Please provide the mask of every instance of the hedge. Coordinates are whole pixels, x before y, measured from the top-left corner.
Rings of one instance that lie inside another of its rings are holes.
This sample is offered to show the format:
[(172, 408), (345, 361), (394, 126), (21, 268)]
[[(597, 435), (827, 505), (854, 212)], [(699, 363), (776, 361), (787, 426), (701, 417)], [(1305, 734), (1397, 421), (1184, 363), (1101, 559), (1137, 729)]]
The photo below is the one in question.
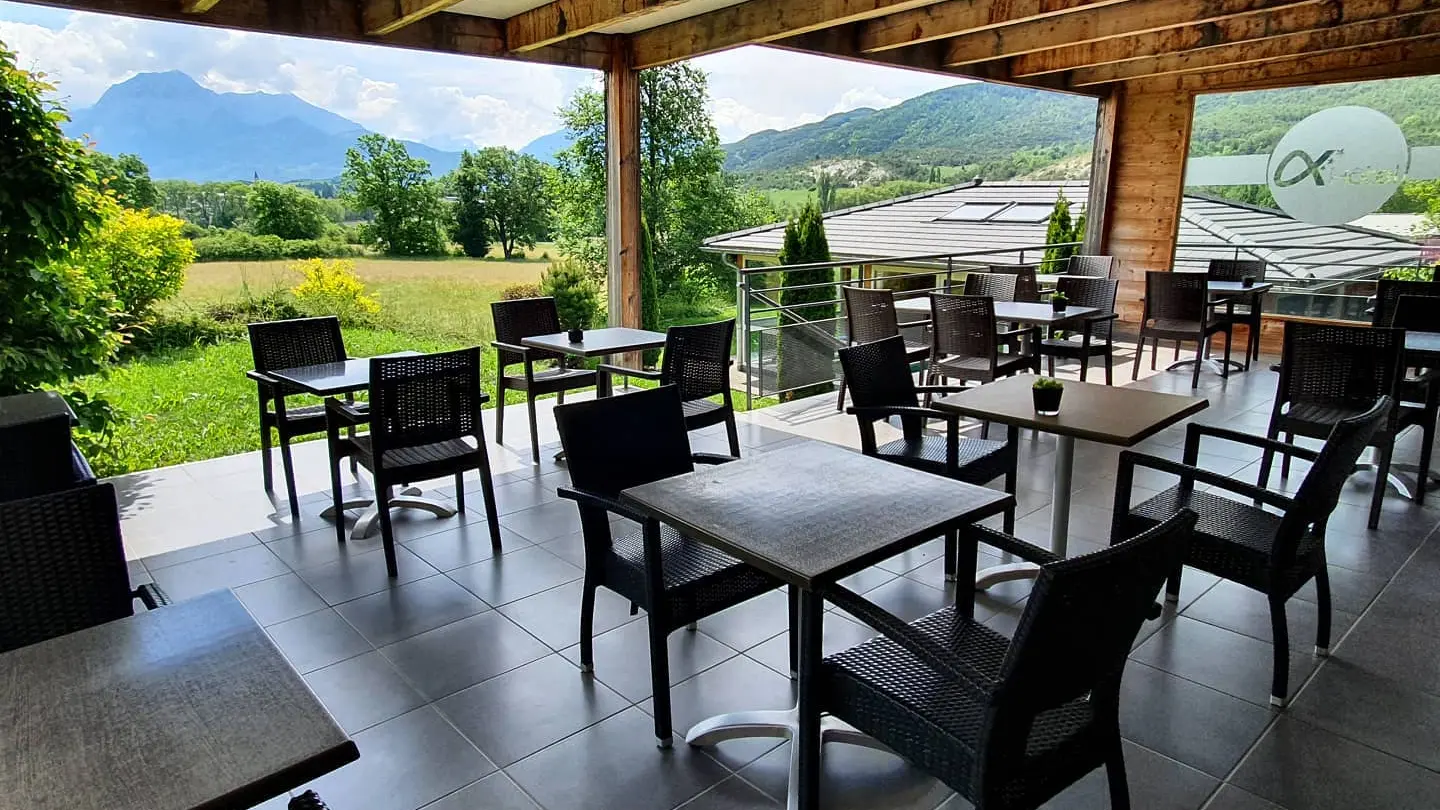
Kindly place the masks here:
[(322, 258), (344, 258), (362, 256), (366, 253), (362, 247), (333, 239), (307, 240), (287, 240), (271, 235), (256, 236), (243, 231), (229, 230), (193, 239), (197, 261), (249, 261)]

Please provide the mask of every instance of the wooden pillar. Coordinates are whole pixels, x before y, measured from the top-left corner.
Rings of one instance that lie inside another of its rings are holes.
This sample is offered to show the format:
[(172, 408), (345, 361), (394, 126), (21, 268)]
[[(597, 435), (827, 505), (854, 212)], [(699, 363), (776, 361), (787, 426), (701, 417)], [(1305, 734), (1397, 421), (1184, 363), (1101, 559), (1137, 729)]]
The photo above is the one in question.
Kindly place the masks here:
[(1109, 223), (1107, 201), (1113, 178), (1115, 137), (1122, 90), (1120, 85), (1112, 85), (1110, 93), (1100, 99), (1097, 110), (1096, 129), (1092, 149), (1092, 163), (1086, 211), (1086, 225), (1082, 253), (1092, 255), (1104, 254), (1104, 243)]
[(640, 242), (641, 236), (640, 95), (639, 72), (634, 69), (630, 38), (626, 36), (614, 36), (610, 62), (605, 76), (607, 185), (608, 309), (610, 325), (640, 328), (641, 324)]
[[(1087, 248), (1116, 257), (1120, 288), (1116, 306), (1122, 320), (1134, 323), (1141, 318), (1145, 271), (1173, 269), (1185, 169), (1193, 114), (1194, 94), (1160, 82), (1140, 80), (1120, 84), (1101, 104), (1097, 130), (1096, 163), (1091, 185), (1102, 187), (1091, 192), (1086, 239)], [(1100, 142), (1102, 136), (1108, 143), (1108, 150)]]

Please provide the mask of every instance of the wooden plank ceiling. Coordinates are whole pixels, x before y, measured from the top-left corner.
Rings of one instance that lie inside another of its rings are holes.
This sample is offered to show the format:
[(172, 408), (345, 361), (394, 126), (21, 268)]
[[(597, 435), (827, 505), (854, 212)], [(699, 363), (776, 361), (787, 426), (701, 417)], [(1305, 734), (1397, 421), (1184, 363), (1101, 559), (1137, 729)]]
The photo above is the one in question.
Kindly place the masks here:
[(523, 0), (506, 2), (507, 18), (485, 16), (497, 0), (32, 0), (49, 5), (266, 32), (603, 69), (615, 51), (626, 48), (635, 67), (651, 67), (752, 43), (927, 71), (1101, 96), (1115, 83), (1142, 79), (1170, 84), (1179, 92), (1432, 73), (1440, 69), (1440, 0), (744, 0)]

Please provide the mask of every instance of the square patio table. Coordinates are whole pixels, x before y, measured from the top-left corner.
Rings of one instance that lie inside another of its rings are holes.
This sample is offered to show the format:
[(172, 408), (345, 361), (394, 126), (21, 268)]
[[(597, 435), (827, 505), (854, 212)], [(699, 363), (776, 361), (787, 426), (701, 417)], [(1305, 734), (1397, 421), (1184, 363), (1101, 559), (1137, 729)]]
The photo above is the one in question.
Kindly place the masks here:
[[(370, 380), (370, 358), (353, 358), (340, 362), (319, 364), (267, 372), (268, 376), (291, 385), (302, 392), (322, 397), (334, 397), (368, 389)], [(352, 509), (364, 509), (351, 532), (352, 539), (361, 539), (373, 535), (378, 529), (379, 513), (372, 498), (350, 498), (342, 501), (339, 515), (332, 504), (319, 513), (325, 520), (342, 520), (344, 511)], [(418, 509), (446, 519), (456, 514), (456, 510), (448, 504), (422, 495), (422, 491), (416, 487), (405, 487), (398, 496), (390, 499), (389, 507)], [(403, 351), (379, 356), (384, 357), (417, 356), (418, 352)]]
[[(583, 358), (600, 357), (602, 363), (610, 363), (613, 355), (664, 347), (666, 337), (663, 333), (626, 327), (609, 327), (597, 329), (585, 330), (581, 341), (573, 344), (566, 333), (556, 333), (523, 338), (520, 344), (526, 347)], [(597, 379), (597, 397), (609, 396), (611, 392), (609, 376), (602, 373)]]
[(0, 738), (0, 793), (7, 808), (61, 807), (94, 810), (243, 810), (299, 787), (358, 758), (360, 752), (233, 594), (221, 591), (0, 654), (0, 714), (7, 728)]
[(806, 441), (768, 453), (627, 489), (621, 493), (621, 501), (647, 517), (645, 532), (658, 532), (662, 522), (701, 542), (708, 543), (794, 587), (798, 593), (798, 694), (797, 706), (791, 710), (738, 712), (706, 719), (690, 729), (685, 738), (690, 745), (706, 745), (743, 737), (793, 738), (791, 767), (790, 808), (817, 808), (821, 741), (877, 746), (875, 742), (834, 718), (821, 719), (815, 707), (814, 676), (820, 664), (823, 602), (817, 589), (958, 527), (998, 514), (1014, 503), (1012, 495), (881, 461), (834, 445)]
[[(995, 301), (994, 306), (996, 320), (1047, 326), (1059, 324), (1067, 321), (1082, 319), (1100, 314), (1100, 309), (1092, 307), (1070, 306), (1058, 312), (1048, 303), (1039, 303)], [(897, 312), (930, 314), (931, 310), (928, 297), (902, 299), (894, 304)]]
[[(1051, 433), (1057, 436), (1052, 497), (1051, 550), (1061, 557), (1066, 555), (1075, 439), (1129, 447), (1208, 407), (1208, 399), (1084, 382), (1066, 381), (1059, 415), (1045, 417), (1035, 413), (1031, 391), (1034, 375), (1016, 375), (936, 400), (932, 407), (972, 418)], [(986, 588), (995, 583), (1032, 576), (1037, 569), (1030, 563), (1013, 563), (987, 569), (978, 573), (976, 588)]]

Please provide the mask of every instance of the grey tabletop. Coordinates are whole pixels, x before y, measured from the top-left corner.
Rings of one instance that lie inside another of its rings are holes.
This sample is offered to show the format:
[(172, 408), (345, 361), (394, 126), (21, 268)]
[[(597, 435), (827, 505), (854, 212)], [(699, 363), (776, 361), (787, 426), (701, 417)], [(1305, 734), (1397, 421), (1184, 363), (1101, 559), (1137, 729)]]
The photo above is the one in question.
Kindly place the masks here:
[(822, 442), (803, 442), (770, 452), (625, 490), (621, 499), (635, 509), (801, 588), (838, 579), (941, 534), (944, 530), (999, 513), (1014, 501), (1005, 493), (902, 467)]
[(0, 397), (0, 426), (12, 426), (50, 419), (62, 418), (74, 425), (75, 419), (74, 414), (61, 396), (53, 392), (30, 392), (10, 396)]
[(955, 412), (964, 416), (1081, 439), (1128, 447), (1208, 407), (1207, 399), (1077, 381), (1065, 381), (1060, 412), (1057, 416), (1040, 416), (1034, 410), (1031, 388), (1035, 379), (1034, 375), (1016, 375), (937, 400), (932, 404), (936, 409)]
[(249, 808), (302, 785), (359, 757), (358, 751), (232, 593), (222, 591), (4, 653), (0, 663), (0, 805), (19, 808), (61, 807), (79, 810), (223, 810)]
[[(305, 392), (320, 396), (331, 396), (363, 390), (369, 387), (370, 358), (355, 358), (340, 362), (321, 364), (266, 372), (269, 376), (288, 383)], [(383, 357), (415, 356), (417, 352), (407, 351), (384, 355)]]
[[(1057, 313), (1049, 303), (1031, 303), (994, 301), (996, 320), (1036, 324), (1052, 324), (1074, 319), (1079, 319), (1100, 314), (1100, 310), (1093, 307), (1071, 306)], [(931, 311), (929, 297), (898, 300), (895, 305), (897, 311), (929, 314)]]
[(1433, 332), (1413, 330), (1407, 330), (1405, 337), (1405, 348), (1407, 352), (1425, 355), (1440, 354), (1440, 332)]
[(582, 357), (604, 356), (648, 349), (664, 348), (666, 334), (646, 330), (623, 327), (608, 327), (599, 329), (584, 330), (582, 343), (571, 343), (566, 333), (556, 333), (525, 338), (520, 341), (523, 346)]
[(1258, 295), (1267, 292), (1273, 288), (1274, 284), (1266, 282), (1257, 282), (1245, 287), (1244, 282), (1236, 281), (1213, 280), (1207, 281), (1207, 289), (1209, 293), (1224, 296)]

